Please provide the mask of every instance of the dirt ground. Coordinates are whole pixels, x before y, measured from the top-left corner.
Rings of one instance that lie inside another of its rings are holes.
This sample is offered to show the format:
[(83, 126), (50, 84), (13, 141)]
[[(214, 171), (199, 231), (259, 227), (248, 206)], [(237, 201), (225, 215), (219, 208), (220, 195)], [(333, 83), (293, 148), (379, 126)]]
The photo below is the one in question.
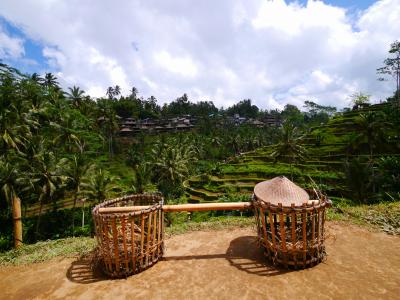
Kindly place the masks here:
[(328, 227), (331, 237), (327, 243), (328, 260), (310, 269), (295, 271), (286, 271), (277, 269), (266, 263), (261, 250), (256, 247), (254, 228), (240, 228), (231, 230), (192, 232), (172, 237), (166, 240), (166, 254), (164, 258), (148, 270), (125, 279), (110, 280), (92, 272), (87, 261), (76, 259), (53, 260), (49, 262), (24, 266), (0, 268), (0, 298), (5, 299), (233, 299), (394, 299), (400, 298), (400, 238), (366, 230), (353, 225), (329, 223)]

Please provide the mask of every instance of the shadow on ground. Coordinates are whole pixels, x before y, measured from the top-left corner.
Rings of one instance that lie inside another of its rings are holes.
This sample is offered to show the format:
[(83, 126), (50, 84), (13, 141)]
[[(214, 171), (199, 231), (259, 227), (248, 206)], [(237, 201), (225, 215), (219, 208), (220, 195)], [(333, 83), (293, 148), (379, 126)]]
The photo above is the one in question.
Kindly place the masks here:
[(222, 258), (227, 259), (232, 266), (242, 271), (259, 276), (275, 276), (293, 271), (291, 270), (282, 269), (269, 263), (263, 253), (262, 248), (258, 247), (256, 236), (244, 236), (232, 240), (226, 252), (227, 253), (204, 255), (174, 256), (168, 256), (161, 259), (166, 261), (175, 260), (192, 260), (211, 259)]
[(82, 256), (75, 261), (73, 261), (67, 271), (66, 276), (71, 282), (83, 284), (88, 284), (96, 282), (110, 279), (102, 272), (100, 262), (97, 255), (95, 251), (87, 255)]
[[(262, 276), (274, 276), (284, 274), (292, 271), (277, 267), (268, 262), (257, 242), (257, 238), (254, 236), (242, 236), (231, 241), (229, 246), (225, 253), (217, 254), (196, 255), (178, 256), (170, 256), (164, 257), (160, 260), (169, 261), (196, 260), (209, 259), (216, 259), (220, 258), (225, 259), (234, 267), (247, 273)], [(101, 264), (97, 252), (93, 251), (92, 253), (81, 257), (71, 263), (66, 275), (71, 282), (83, 284), (88, 284), (105, 280), (112, 280), (104, 274), (101, 269)]]
[(283, 269), (270, 263), (267, 259), (263, 252), (262, 248), (258, 246), (257, 237), (253, 236), (242, 236), (244, 237), (239, 237), (231, 241), (230, 245), (226, 253), (227, 259), (231, 265), (242, 271), (244, 271), (250, 274), (253, 274), (261, 276), (274, 276), (283, 274), (294, 271), (293, 270)]

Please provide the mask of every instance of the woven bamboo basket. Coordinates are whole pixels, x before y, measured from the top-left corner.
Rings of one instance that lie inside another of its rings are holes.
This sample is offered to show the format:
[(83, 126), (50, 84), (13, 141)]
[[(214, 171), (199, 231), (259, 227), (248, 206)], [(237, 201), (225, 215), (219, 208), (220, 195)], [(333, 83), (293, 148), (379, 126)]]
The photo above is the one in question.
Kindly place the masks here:
[(304, 268), (312, 266), (322, 261), (326, 257), (326, 252), (324, 242), (326, 237), (326, 233), (324, 228), (326, 216), (326, 208), (331, 205), (331, 201), (324, 195), (316, 190), (310, 191), (305, 191), (293, 183), (285, 177), (276, 177), (274, 179), (257, 184), (254, 190), (253, 201), (259, 243), (265, 250), (265, 254), (272, 263), (281, 265), (285, 267)]
[[(164, 219), (162, 207), (163, 203), (163, 198), (158, 194), (138, 194), (119, 198), (107, 201), (95, 206), (92, 212), (95, 225), (96, 235), (104, 272), (111, 277), (125, 277), (140, 272), (156, 263), (162, 257), (164, 250), (164, 234), (163, 219)], [(148, 207), (137, 211), (103, 213), (99, 213), (99, 208), (123, 207), (125, 206), (146, 206)]]

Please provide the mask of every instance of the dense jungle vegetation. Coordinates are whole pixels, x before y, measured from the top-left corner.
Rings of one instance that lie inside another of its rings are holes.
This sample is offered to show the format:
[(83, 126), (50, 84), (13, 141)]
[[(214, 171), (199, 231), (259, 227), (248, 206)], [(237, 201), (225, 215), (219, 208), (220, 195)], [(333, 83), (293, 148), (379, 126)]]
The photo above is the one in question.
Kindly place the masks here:
[[(299, 108), (288, 103), (283, 110), (263, 111), (253, 104), (249, 98), (225, 109), (215, 107), (212, 101), (191, 102), (186, 95), (160, 107), (155, 97), (142, 98), (134, 87), (129, 96), (123, 96), (118, 86), (107, 88), (104, 98), (93, 99), (76, 85), (63, 91), (54, 74), (46, 73), (44, 77), (34, 74), (26, 75), (6, 64), (0, 63), (0, 250), (10, 249), (13, 244), (13, 203), (22, 202), (23, 242), (30, 243), (41, 240), (92, 234), (91, 209), (94, 205), (110, 197), (143, 192), (161, 192), (168, 202), (240, 201), (247, 199), (256, 183), (280, 175), (284, 175), (305, 187), (318, 187), (334, 200), (337, 212), (341, 212), (344, 206), (398, 203), (400, 190), (400, 136), (399, 65), (394, 65), (386, 59), (384, 68), (378, 69), (379, 74), (396, 76), (397, 86), (395, 94), (382, 104), (369, 105), (369, 96), (362, 93), (352, 95), (352, 106), (341, 111), (334, 107), (318, 105), (316, 100), (309, 99)], [(189, 132), (167, 133), (149, 135), (141, 133), (131, 137), (120, 137), (118, 118), (160, 119), (189, 115), (196, 118), (197, 125)], [(272, 116), (283, 125), (256, 127), (248, 123), (236, 124), (230, 121), (235, 114), (247, 119), (262, 120)], [(384, 223), (388, 230), (398, 234), (400, 208), (394, 204)], [(193, 214), (190, 218), (194, 220), (235, 213), (214, 212)], [(183, 213), (168, 217), (170, 222), (184, 222), (189, 217)], [(392, 45), (390, 54), (400, 63), (398, 42)]]

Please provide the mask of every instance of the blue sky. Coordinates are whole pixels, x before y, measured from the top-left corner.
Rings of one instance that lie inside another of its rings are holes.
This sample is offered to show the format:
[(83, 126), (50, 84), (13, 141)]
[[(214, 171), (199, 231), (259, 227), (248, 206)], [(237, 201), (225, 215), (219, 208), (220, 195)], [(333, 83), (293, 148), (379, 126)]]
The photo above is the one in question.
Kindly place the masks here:
[(0, 25), (6, 33), (8, 35), (14, 38), (18, 38), (24, 41), (24, 54), (23, 59), (19, 58), (18, 59), (10, 58), (3, 58), (4, 61), (17, 68), (24, 72), (30, 73), (37, 72), (41, 73), (49, 69), (49, 67), (45, 58), (42, 53), (44, 45), (38, 41), (36, 41), (25, 35), (18, 27), (13, 25), (5, 19), (0, 17)]
[[(126, 94), (132, 86), (136, 86), (143, 97), (156, 96), (161, 103), (170, 101), (186, 92), (192, 100), (212, 100), (219, 106), (226, 106), (245, 98), (250, 98), (258, 105), (264, 108), (281, 108), (287, 103), (301, 105), (304, 100), (312, 99), (322, 104), (346, 106), (350, 94), (361, 91), (372, 95), (373, 101), (379, 101), (390, 95), (392, 88), (390, 83), (377, 82), (375, 69), (381, 66), (391, 42), (400, 38), (399, 24), (400, 20), (400, 0), (364, 1), (329, 0), (324, 1), (242, 0), (204, 0), (193, 5), (183, 0), (146, 1), (120, 0), (114, 2), (90, 0), (84, 2), (77, 0), (62, 1), (32, 0), (1, 0), (0, 5), (0, 59), (26, 73), (54, 72), (64, 87), (78, 85), (91, 95), (97, 97), (102, 96), (108, 86), (119, 84)], [(291, 1), (301, 3), (301, 7), (290, 5)]]
[[(367, 8), (374, 3), (378, 1), (374, 0), (324, 0), (325, 3), (336, 6), (344, 7), (352, 9), (365, 9)], [(298, 2), (304, 5), (308, 2), (305, 0), (299, 0)], [(293, 1), (291, 2), (295, 2), (296, 1)]]

